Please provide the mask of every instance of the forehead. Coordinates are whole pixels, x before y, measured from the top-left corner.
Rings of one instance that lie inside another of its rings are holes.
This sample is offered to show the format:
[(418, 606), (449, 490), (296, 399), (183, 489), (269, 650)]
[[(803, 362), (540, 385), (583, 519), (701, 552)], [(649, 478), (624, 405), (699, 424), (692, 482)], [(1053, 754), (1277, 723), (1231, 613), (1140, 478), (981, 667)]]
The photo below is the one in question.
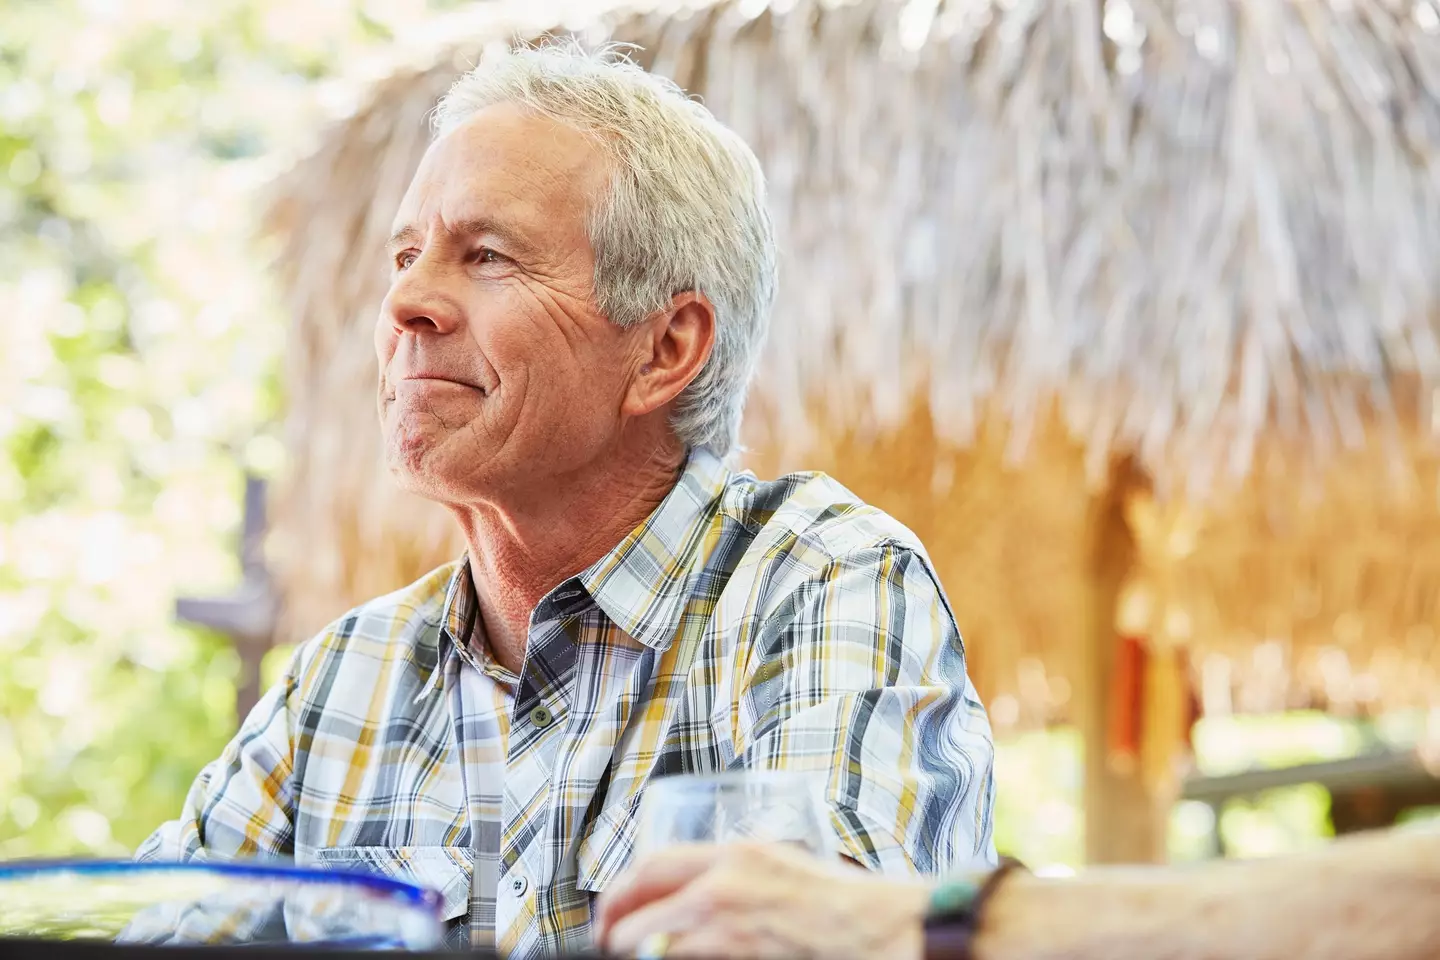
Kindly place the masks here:
[(479, 218), (502, 218), (522, 227), (531, 220), (551, 231), (572, 219), (577, 230), (583, 227), (590, 203), (606, 180), (610, 166), (603, 152), (592, 138), (569, 126), (516, 105), (504, 104), (485, 108), (433, 143), (428, 149), (397, 212), (395, 226), (422, 225), (438, 216), (446, 223)]

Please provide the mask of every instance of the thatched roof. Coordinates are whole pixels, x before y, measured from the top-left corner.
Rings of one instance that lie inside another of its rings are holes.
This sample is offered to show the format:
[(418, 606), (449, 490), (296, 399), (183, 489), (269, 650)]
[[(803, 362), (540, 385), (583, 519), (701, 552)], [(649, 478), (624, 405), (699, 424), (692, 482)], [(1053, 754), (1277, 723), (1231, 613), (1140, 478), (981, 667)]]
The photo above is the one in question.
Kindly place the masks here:
[(369, 330), (383, 292), (381, 247), (393, 211), (428, 140), (427, 112), (460, 70), (494, 44), (553, 25), (639, 45), (639, 61), (675, 78), (753, 145), (767, 172), (782, 251), (782, 283), (747, 433), (760, 470), (802, 465), (828, 470), (917, 529), (935, 555), (970, 641), (982, 691), (1022, 720), (1062, 716), (1083, 600), (1090, 493), (1116, 455), (1134, 458), (1154, 490), (1131, 504), (1144, 567), (1126, 601), (1126, 627), (1198, 650), (1211, 706), (1263, 707), (1310, 701), (1360, 706), (1425, 701), (1440, 664), (1440, 492), (1436, 453), (1440, 411), (1440, 13), (1422, 2), (1263, 0), (754, 2), (739, 1), (566, 20), (490, 4), (387, 80), (280, 184), (269, 222), (284, 246), (278, 269), (295, 319), (289, 361), (292, 473), (277, 502), (273, 548), (288, 631), (309, 631), (356, 600), (387, 590), (459, 549), (445, 514), (396, 493), (379, 465)]

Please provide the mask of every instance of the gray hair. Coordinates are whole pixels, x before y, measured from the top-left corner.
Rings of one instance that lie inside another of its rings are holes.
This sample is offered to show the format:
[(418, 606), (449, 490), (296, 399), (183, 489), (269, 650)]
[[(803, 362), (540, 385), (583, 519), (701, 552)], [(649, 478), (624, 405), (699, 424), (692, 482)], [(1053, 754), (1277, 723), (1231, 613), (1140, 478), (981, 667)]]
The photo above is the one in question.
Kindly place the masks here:
[(736, 447), (745, 396), (766, 332), (775, 289), (776, 249), (760, 164), (747, 144), (670, 80), (644, 71), (613, 45), (590, 52), (572, 39), (516, 48), (488, 57), (457, 81), (439, 103), (435, 116), (436, 135), (444, 135), (480, 110), (502, 103), (516, 104), (595, 136), (616, 165), (609, 188), (590, 213), (588, 230), (595, 253), (594, 295), (599, 311), (622, 327), (635, 324), (669, 305), (677, 292), (703, 292), (717, 311), (713, 352), (697, 377), (679, 397), (672, 427), (687, 447), (705, 447), (722, 456)]

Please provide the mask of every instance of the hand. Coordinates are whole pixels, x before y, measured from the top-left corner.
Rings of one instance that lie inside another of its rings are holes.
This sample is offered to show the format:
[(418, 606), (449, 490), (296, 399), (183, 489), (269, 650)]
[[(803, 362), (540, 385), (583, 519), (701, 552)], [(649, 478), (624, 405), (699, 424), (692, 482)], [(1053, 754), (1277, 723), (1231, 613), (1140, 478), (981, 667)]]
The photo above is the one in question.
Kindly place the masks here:
[(600, 896), (596, 922), (596, 943), (613, 956), (634, 956), (648, 936), (668, 934), (667, 957), (749, 960), (824, 958), (835, 960), (918, 960), (922, 955), (922, 923), (931, 890), (920, 880), (886, 880), (856, 867), (828, 863), (790, 845), (680, 845), (641, 859)]

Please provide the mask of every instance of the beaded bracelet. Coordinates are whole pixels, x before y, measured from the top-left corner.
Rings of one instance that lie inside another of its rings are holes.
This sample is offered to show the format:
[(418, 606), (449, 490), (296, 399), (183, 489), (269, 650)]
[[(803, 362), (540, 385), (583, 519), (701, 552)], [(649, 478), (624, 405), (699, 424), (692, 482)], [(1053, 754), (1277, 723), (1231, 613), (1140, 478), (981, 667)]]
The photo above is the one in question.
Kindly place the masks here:
[(1010, 872), (1024, 869), (1023, 863), (1013, 858), (1004, 857), (995, 870), (977, 882), (976, 878), (957, 878), (941, 883), (932, 892), (924, 925), (924, 960), (973, 960), (974, 941), (980, 931), (984, 906)]

